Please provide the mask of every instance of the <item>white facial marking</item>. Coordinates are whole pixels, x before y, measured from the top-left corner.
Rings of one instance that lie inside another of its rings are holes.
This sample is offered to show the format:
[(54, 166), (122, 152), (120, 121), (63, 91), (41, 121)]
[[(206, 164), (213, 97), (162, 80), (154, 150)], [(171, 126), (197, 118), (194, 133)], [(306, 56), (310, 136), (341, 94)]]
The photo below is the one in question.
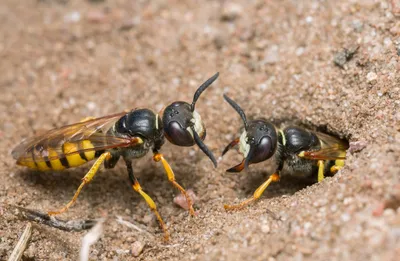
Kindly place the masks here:
[(158, 114), (156, 114), (156, 123), (155, 123), (157, 131), (159, 129), (158, 118)]
[(248, 154), (250, 149), (250, 145), (247, 142), (247, 132), (244, 130), (240, 137), (239, 144), (239, 150), (243, 155), (246, 158)]
[(279, 130), (279, 134), (280, 133), (282, 137), (282, 141), (283, 145), (286, 145), (286, 138), (283, 131), (281, 130)]
[[(202, 135), (204, 131), (204, 130), (200, 114), (195, 111), (193, 113), (193, 119), (191, 120), (194, 124), (194, 128), (196, 132), (199, 136), (203, 136)], [(191, 135), (193, 138), (193, 133), (191, 128), (189, 126), (187, 129), (188, 131)]]

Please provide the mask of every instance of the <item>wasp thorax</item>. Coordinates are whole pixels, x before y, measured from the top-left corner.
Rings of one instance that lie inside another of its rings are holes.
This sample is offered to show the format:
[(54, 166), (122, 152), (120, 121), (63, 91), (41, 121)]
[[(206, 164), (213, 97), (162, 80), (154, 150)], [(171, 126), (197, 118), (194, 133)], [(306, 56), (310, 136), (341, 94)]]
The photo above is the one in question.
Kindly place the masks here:
[(158, 126), (160, 123), (157, 115), (152, 111), (148, 109), (138, 109), (130, 112), (123, 116), (116, 124), (116, 130), (118, 133), (125, 134), (132, 136), (139, 135), (149, 139), (157, 136), (158, 128), (163, 126)]
[(191, 146), (195, 144), (193, 134), (193, 130), (198, 134), (201, 139), (204, 139), (206, 134), (205, 129), (200, 116), (196, 111), (192, 111), (191, 105), (185, 102), (179, 101), (173, 103), (165, 108), (163, 112), (162, 119), (164, 126), (165, 137), (172, 143), (176, 145), (183, 146)]
[(154, 143), (157, 148), (161, 146), (163, 142), (163, 134), (161, 130), (163, 126), (160, 118), (152, 111), (148, 109), (137, 109), (128, 113), (116, 122), (115, 127), (115, 131), (119, 134), (121, 134), (133, 137), (135, 136), (139, 136), (145, 139)]

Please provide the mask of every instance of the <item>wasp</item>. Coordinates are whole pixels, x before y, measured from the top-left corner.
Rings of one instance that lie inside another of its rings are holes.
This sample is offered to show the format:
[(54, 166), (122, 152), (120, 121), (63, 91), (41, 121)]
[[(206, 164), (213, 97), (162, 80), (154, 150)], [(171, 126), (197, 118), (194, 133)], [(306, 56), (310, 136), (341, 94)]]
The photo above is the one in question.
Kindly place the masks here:
[(90, 161), (95, 160), (92, 166), (83, 178), (81, 183), (71, 200), (62, 208), (56, 211), (49, 211), (47, 215), (52, 216), (61, 214), (74, 204), (83, 187), (90, 182), (103, 164), (106, 169), (114, 168), (120, 158), (124, 160), (132, 188), (142, 196), (157, 218), (160, 226), (164, 232), (164, 236), (167, 241), (169, 236), (166, 226), (153, 200), (142, 188), (134, 174), (132, 164), (133, 159), (141, 158), (152, 149), (153, 155), (153, 161), (162, 163), (169, 181), (185, 196), (189, 206), (189, 212), (193, 217), (195, 213), (191, 201), (184, 188), (175, 180), (174, 172), (163, 155), (159, 152), (166, 139), (174, 145), (183, 146), (192, 146), (196, 144), (211, 160), (216, 168), (217, 163), (213, 154), (203, 142), (206, 136), (206, 129), (200, 115), (195, 109), (196, 103), (202, 93), (218, 78), (219, 74), (217, 73), (203, 83), (196, 91), (191, 104), (183, 101), (177, 101), (168, 105), (158, 114), (149, 109), (134, 109), (129, 112), (124, 112), (103, 117), (86, 119), (78, 123), (51, 130), (39, 136), (24, 140), (13, 150), (12, 154), (18, 165), (41, 171), (54, 170), (62, 170), (80, 166)]
[(222, 156), (231, 149), (237, 146), (244, 157), (243, 161), (237, 165), (227, 170), (227, 172), (240, 172), (251, 164), (259, 163), (271, 159), (274, 166), (275, 170), (263, 184), (256, 189), (251, 198), (249, 198), (237, 205), (224, 205), (225, 210), (233, 210), (240, 209), (260, 198), (267, 187), (273, 182), (279, 181), (281, 175), (293, 176), (302, 178), (313, 177), (317, 176), (318, 182), (322, 181), (326, 175), (333, 175), (343, 167), (346, 156), (346, 151), (349, 147), (347, 142), (332, 136), (323, 133), (317, 132), (294, 126), (291, 126), (280, 129), (270, 122), (264, 119), (256, 119), (248, 122), (243, 109), (234, 101), (224, 94), (224, 98), (240, 116), (244, 124), (244, 129), (239, 138), (235, 139), (227, 145), (222, 154)]

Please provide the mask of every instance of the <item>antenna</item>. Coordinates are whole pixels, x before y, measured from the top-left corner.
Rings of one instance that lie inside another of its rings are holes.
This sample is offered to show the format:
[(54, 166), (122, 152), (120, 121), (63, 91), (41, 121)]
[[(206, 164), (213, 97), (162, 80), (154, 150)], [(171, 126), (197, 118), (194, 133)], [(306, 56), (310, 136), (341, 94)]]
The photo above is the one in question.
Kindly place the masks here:
[(229, 103), (240, 116), (242, 119), (244, 123), (245, 128), (246, 130), (248, 129), (248, 125), (247, 121), (246, 116), (243, 110), (236, 102), (231, 99), (225, 94), (223, 96), (225, 100)]
[(193, 100), (191, 106), (192, 113), (195, 109), (195, 105), (198, 99), (202, 93), (204, 91), (218, 78), (219, 74), (219, 72), (216, 73), (216, 74), (204, 82), (196, 91), (194, 95)]

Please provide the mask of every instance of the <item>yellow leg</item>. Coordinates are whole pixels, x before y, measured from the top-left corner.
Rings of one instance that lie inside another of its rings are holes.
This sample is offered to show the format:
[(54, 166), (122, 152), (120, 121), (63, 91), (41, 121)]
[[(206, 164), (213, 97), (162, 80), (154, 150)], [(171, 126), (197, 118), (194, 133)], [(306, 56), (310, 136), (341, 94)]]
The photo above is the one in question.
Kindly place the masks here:
[(318, 160), (318, 182), (320, 182), (325, 178), (324, 175), (324, 165), (325, 165), (323, 160)]
[(336, 164), (332, 166), (330, 170), (330, 171), (332, 174), (336, 174), (339, 170), (343, 168), (344, 164), (344, 160), (336, 160), (335, 163)]
[(74, 204), (83, 187), (91, 181), (97, 172), (104, 160), (108, 159), (112, 156), (109, 152), (105, 152), (98, 158), (91, 168), (87, 173), (82, 180), (82, 182), (75, 193), (71, 201), (67, 204), (61, 209), (57, 211), (50, 211), (49, 210), (48, 215), (57, 215), (62, 213), (68, 210), (68, 208)]
[(259, 198), (260, 198), (263, 193), (265, 190), (270, 184), (270, 183), (279, 181), (280, 179), (279, 175), (277, 173), (273, 173), (275, 174), (270, 175), (270, 177), (255, 191), (252, 197), (248, 199), (237, 205), (224, 205), (225, 210), (229, 211), (232, 210), (239, 210), (243, 208), (247, 205), (255, 201)]
[(133, 189), (141, 195), (155, 215), (158, 221), (160, 226), (162, 229), (164, 233), (164, 237), (165, 241), (169, 241), (169, 234), (166, 226), (161, 216), (158, 211), (155, 203), (149, 195), (144, 192), (141, 186), (138, 181), (134, 175), (132, 166), (132, 162), (129, 160), (125, 159), (126, 164), (129, 177), (130, 181), (131, 181)]
[(192, 201), (189, 196), (186, 192), (184, 188), (178, 183), (176, 182), (174, 173), (168, 162), (165, 159), (161, 153), (155, 153), (153, 157), (154, 161), (158, 162), (161, 161), (166, 172), (168, 179), (172, 184), (175, 187), (184, 195), (188, 204), (189, 208), (190, 215), (194, 216), (195, 214), (193, 207)]
[(166, 226), (161, 216), (158, 211), (155, 203), (150, 196), (143, 191), (139, 183), (136, 178), (134, 178), (134, 182), (132, 186), (134, 190), (140, 194), (144, 199), (148, 205), (155, 215), (158, 221), (160, 226), (163, 229), (164, 235), (165, 242), (169, 240), (169, 234)]

